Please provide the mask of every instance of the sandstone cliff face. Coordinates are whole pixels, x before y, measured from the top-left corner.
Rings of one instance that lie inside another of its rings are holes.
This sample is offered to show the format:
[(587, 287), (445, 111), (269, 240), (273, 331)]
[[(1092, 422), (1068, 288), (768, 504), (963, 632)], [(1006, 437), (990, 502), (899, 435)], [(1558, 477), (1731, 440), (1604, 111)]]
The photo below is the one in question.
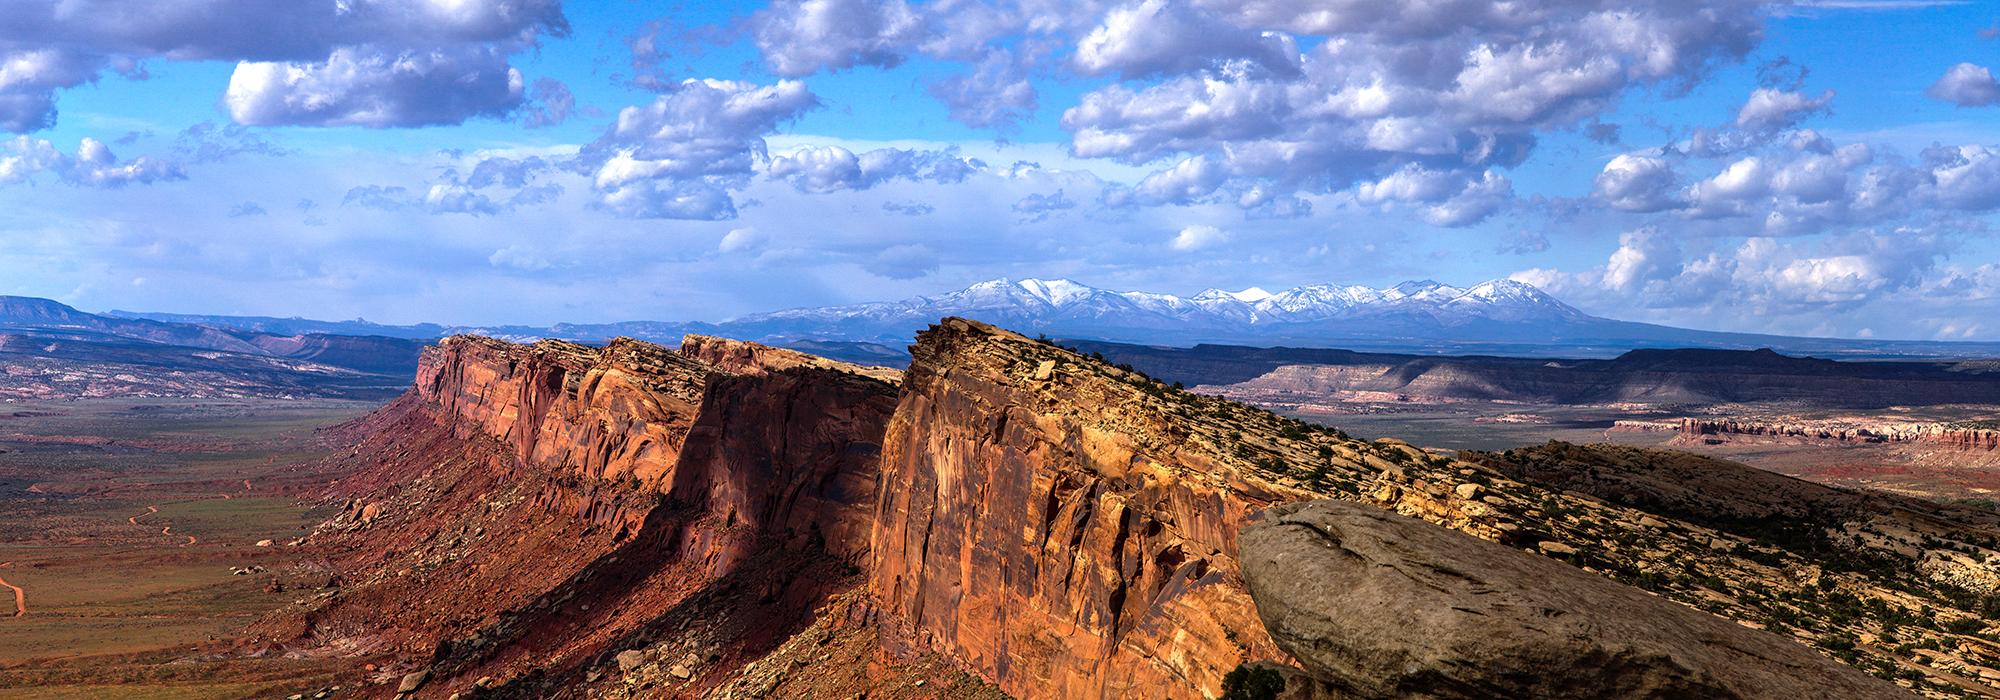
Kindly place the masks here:
[(699, 404), (711, 366), (644, 342), (619, 338), (600, 350), (561, 341), (545, 340), (527, 347), (476, 336), (455, 336), (426, 352), (421, 362), (414, 391), (452, 424), (461, 437), (490, 437), (506, 442), (523, 462), (550, 466), (585, 478), (609, 481), (627, 480), (657, 489), (676, 461)]
[[(659, 641), (661, 618), (712, 594), (712, 587), (752, 580), (770, 599), (737, 611), (739, 624), (759, 629), (722, 640), (738, 655), (776, 644), (787, 630), (807, 624), (815, 603), (854, 585), (837, 572), (861, 562), (870, 535), (882, 433), (895, 402), (895, 387), (837, 362), (794, 362), (783, 354), (738, 348), (725, 370), (693, 356), (622, 338), (600, 349), (548, 340), (528, 347), (478, 337), (454, 337), (426, 353), (412, 393), (350, 428), (359, 440), (350, 458), (362, 468), (333, 489), (347, 509), (309, 539), (351, 573), (342, 594), (266, 629), (335, 645), (388, 640), (409, 652), (437, 650), (428, 665), (436, 677), (424, 692), (461, 690), (479, 676), (493, 676), (519, 694), (546, 695), (552, 677), (580, 686), (593, 660), (643, 639)], [(676, 684), (709, 683), (706, 676), (670, 678)], [(728, 669), (703, 657), (715, 676)]]
[(1222, 675), (1247, 658), (1274, 658), (1279, 653), (1263, 632), (1236, 572), (1232, 534), (1254, 510), (1289, 497), (1287, 490), (1252, 481), (1198, 449), (1181, 449), (1186, 433), (1160, 416), (1130, 409), (1136, 390), (1079, 368), (1070, 356), (979, 324), (953, 319), (923, 335), (884, 446), (884, 475), (874, 539), (872, 587), (885, 606), (911, 623), (920, 639), (947, 650), (1019, 697), (1186, 697), (1218, 690)]
[(1244, 575), (1275, 638), (1337, 697), (1475, 699), (1506, 697), (1563, 698), (1904, 698), (1907, 692), (1785, 639), (1696, 611), (1554, 561), (1363, 506), (1328, 500), (1277, 507), (1241, 535)]

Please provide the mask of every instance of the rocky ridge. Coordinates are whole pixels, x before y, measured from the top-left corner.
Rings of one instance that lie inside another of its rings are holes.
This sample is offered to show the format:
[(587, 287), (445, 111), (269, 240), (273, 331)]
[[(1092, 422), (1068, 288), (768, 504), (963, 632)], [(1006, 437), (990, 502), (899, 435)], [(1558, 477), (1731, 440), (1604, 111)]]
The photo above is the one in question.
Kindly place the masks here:
[[(464, 692), (505, 697), (756, 694), (796, 686), (796, 674), (770, 664), (809, 629), (831, 630), (828, 644), (877, 633), (889, 675), (930, 654), (1018, 696), (1215, 697), (1242, 663), (1285, 659), (1243, 579), (1235, 535), (1270, 505), (1332, 497), (1410, 516), (1650, 590), (1670, 600), (1783, 634), (1929, 695), (1993, 694), (1978, 583), (1997, 530), (1956, 510), (1931, 514), (1945, 526), (1899, 530), (1882, 540), (1767, 532), (1697, 519), (1648, 500), (1625, 503), (1562, 483), (1561, 465), (1591, 470), (1589, 450), (1528, 470), (1524, 455), (1459, 459), (1388, 440), (1371, 442), (1218, 398), (1181, 391), (1136, 371), (970, 320), (948, 319), (921, 335), (900, 389), (848, 367), (827, 367), (766, 351), (698, 338), (676, 353), (630, 340), (600, 349), (551, 341), (523, 347), (484, 339), (452, 339), (427, 355), (417, 391), (354, 427), (358, 472), (335, 485), (348, 507), (309, 541), (355, 578), (267, 628), (278, 643), (369, 652), (434, 678), (415, 694)], [(1846, 560), (1902, 545), (1918, 552), (1867, 573)], [(1952, 564), (1898, 588), (1891, 581), (1950, 550)], [(1691, 475), (1645, 467), (1664, 483), (1696, 483)]]

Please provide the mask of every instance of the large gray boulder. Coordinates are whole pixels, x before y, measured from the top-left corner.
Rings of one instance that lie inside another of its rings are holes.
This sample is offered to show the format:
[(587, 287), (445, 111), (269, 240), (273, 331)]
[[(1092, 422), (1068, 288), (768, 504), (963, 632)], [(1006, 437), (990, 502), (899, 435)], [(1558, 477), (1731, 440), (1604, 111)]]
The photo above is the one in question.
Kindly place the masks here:
[(1909, 698), (1905, 690), (1827, 658), (1795, 642), (1680, 605), (1556, 561), (1371, 507), (1336, 500), (1273, 507), (1239, 536), (1241, 572), (1272, 636), (1336, 697), (1371, 698)]

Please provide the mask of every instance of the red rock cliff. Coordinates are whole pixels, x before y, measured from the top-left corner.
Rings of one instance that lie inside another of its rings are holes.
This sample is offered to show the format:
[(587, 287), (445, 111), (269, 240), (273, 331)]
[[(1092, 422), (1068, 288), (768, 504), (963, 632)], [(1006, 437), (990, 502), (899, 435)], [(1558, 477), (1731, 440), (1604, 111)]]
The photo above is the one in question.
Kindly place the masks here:
[(1237, 472), (1183, 439), (1189, 436), (1162, 414), (1133, 407), (1138, 389), (1060, 359), (1068, 354), (975, 322), (950, 319), (922, 335), (884, 444), (883, 487), (874, 535), (872, 586), (884, 605), (908, 623), (919, 640), (951, 653), (1018, 697), (1195, 697), (1217, 693), (1223, 675), (1247, 658), (1280, 658), (1236, 572), (1233, 535), (1252, 513), (1293, 493)]
[(735, 358), (727, 368), (639, 341), (618, 338), (602, 349), (556, 341), (522, 345), (460, 335), (425, 352), (415, 387), (403, 398), (349, 428), (359, 439), (348, 459), (359, 469), (332, 489), (349, 507), (308, 539), (347, 573), (343, 594), (265, 628), (323, 644), (390, 638), (408, 654), (437, 650), (431, 664), (437, 689), (459, 689), (481, 676), (559, 678), (616, 649), (719, 580), (744, 577), (743, 566), (772, 566), (771, 554), (806, 568), (753, 575), (785, 610), (758, 622), (771, 636), (807, 622), (814, 603), (838, 591), (836, 576), (815, 578), (830, 559), (859, 565), (870, 537), (882, 434), (896, 399), (896, 387), (830, 361), (798, 363), (727, 340), (706, 344)]

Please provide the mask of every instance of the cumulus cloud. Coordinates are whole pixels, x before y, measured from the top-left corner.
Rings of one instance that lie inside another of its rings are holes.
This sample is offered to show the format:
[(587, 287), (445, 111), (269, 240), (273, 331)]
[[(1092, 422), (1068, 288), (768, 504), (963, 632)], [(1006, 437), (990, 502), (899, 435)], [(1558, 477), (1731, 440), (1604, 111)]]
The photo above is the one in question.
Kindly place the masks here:
[(610, 130), (582, 149), (578, 162), (590, 169), (599, 206), (627, 217), (718, 220), (733, 218), (737, 209), (728, 191), (744, 184), (768, 155), (764, 137), (785, 122), (818, 105), (818, 99), (800, 82), (786, 79), (767, 86), (733, 80), (687, 80), (647, 105), (625, 107)]
[[(1977, 272), (1944, 268), (1941, 262), (1951, 248), (1948, 239), (1928, 230), (1909, 228), (1863, 231), (1813, 242), (1755, 235), (1733, 241), (1712, 239), (1684, 240), (1655, 228), (1627, 231), (1601, 267), (1568, 272), (1544, 268), (1521, 271), (1513, 276), (1572, 301), (1627, 317), (1662, 310), (1679, 310), (1749, 321), (1769, 331), (1778, 320), (1759, 316), (1846, 312), (1893, 299), (1921, 296), (1950, 282), (1976, 294), (1981, 287)], [(1785, 330), (1807, 332), (1803, 327)]]
[[(1415, 209), (1428, 220), (1458, 224), (1482, 219), (1509, 201), (1505, 178), (1488, 172), (1522, 163), (1544, 129), (1587, 128), (1595, 139), (1616, 139), (1614, 128), (1594, 120), (1623, 93), (1636, 86), (1686, 87), (1719, 63), (1739, 59), (1762, 39), (1759, 4), (1748, 0), (1606, 2), (1601, 0), (1524, 5), (1453, 1), (1422, 3), (1131, 0), (1054, 3), (1042, 1), (909, 3), (902, 0), (793, 0), (774, 4), (751, 20), (754, 39), (771, 69), (788, 77), (865, 65), (892, 66), (913, 55), (975, 63), (970, 72), (931, 82), (929, 89), (959, 123), (1003, 129), (1037, 106), (1028, 71), (1055, 71), (1122, 78), (1091, 90), (1061, 114), (1075, 155), (1135, 164), (1175, 163), (1132, 191), (1107, 196), (1110, 205), (1198, 202), (1226, 188), (1232, 195), (1254, 189), (1269, 193), (1243, 208), (1267, 217), (1310, 210), (1296, 194), (1324, 194), (1382, 180), (1409, 166), (1457, 174), (1465, 196), (1448, 205)], [(1777, 91), (1759, 97), (1740, 116), (1761, 129), (1776, 129), (1825, 108), (1824, 98)]]
[(1174, 250), (1186, 252), (1207, 249), (1226, 242), (1230, 237), (1228, 233), (1211, 225), (1200, 224), (1184, 227), (1169, 241), (1169, 247)]
[(22, 136), (0, 142), (0, 185), (33, 181), (44, 173), (68, 183), (88, 187), (117, 188), (132, 184), (145, 184), (187, 178), (184, 169), (177, 163), (147, 156), (121, 161), (105, 143), (93, 138), (83, 138), (74, 153), (64, 153), (49, 141)]
[(232, 206), (226, 214), (231, 218), (237, 218), (253, 216), (263, 216), (268, 213), (263, 207), (254, 202), (245, 201)]
[(1772, 131), (1792, 128), (1809, 116), (1825, 111), (1834, 97), (1834, 92), (1829, 89), (1817, 97), (1811, 97), (1799, 92), (1764, 88), (1760, 88), (1753, 93), (1739, 110), (1735, 123), (1737, 127), (1758, 131)]
[(1938, 100), (1951, 103), (1961, 107), (1979, 107), (2000, 104), (2000, 81), (1996, 81), (1989, 68), (1969, 63), (1962, 62), (1953, 66), (1937, 81), (1926, 90), (1926, 95)]
[(455, 124), (476, 116), (501, 116), (522, 104), (523, 75), (508, 66), (505, 54), (489, 46), (422, 52), (386, 52), (361, 48), (338, 48), (324, 63), (247, 62), (237, 66), (222, 100), (232, 118), (239, 124), (262, 126), (287, 125), (397, 127)]
[(1299, 50), (1289, 37), (1230, 24), (1220, 17), (1183, 3), (1160, 0), (1146, 0), (1111, 10), (1077, 45), (1074, 61), (1081, 71), (1088, 74), (1116, 73), (1128, 79), (1187, 72), (1207, 68), (1232, 60), (1248, 61), (1276, 74), (1296, 74)]
[(1621, 154), (1610, 160), (1593, 182), (1593, 196), (1612, 208), (1633, 212), (1654, 212), (1682, 206), (1678, 191), (1677, 179), (1673, 166), (1663, 158), (1632, 154)]
[[(1151, 85), (1113, 84), (1094, 90), (1062, 116), (1078, 155), (1142, 162), (1195, 153), (1213, 159), (1230, 178), (1251, 178), (1279, 186), (1324, 192), (1384, 179), (1415, 163), (1431, 171), (1457, 171), (1462, 181), (1483, 180), (1486, 169), (1519, 163), (1532, 148), (1538, 130), (1581, 124), (1631, 86), (1689, 81), (1717, 61), (1737, 59), (1759, 40), (1761, 26), (1750, 3), (1712, 2), (1693, 9), (1679, 3), (1559, 3), (1502, 11), (1488, 3), (1215, 3), (1201, 4), (1233, 27), (1314, 35), (1321, 40), (1296, 55), (1299, 71), (1288, 75), (1243, 58), (1198, 68), (1189, 65), (1132, 63), (1170, 76)], [(1441, 222), (1477, 219), (1482, 206), (1460, 206), (1431, 212)]]
[(956, 183), (980, 167), (980, 163), (959, 157), (955, 149), (920, 151), (890, 148), (872, 150), (859, 154), (838, 146), (803, 147), (791, 153), (773, 157), (767, 171), (771, 177), (790, 182), (801, 191), (819, 193), (847, 190), (865, 190), (890, 180), (909, 180)]
[(40, 130), (54, 125), (57, 113), (54, 94), (59, 89), (72, 87), (95, 80), (105, 64), (103, 58), (62, 51), (51, 47), (20, 50), (0, 49), (0, 131), (22, 133)]
[(55, 92), (94, 80), (107, 69), (142, 78), (144, 59), (239, 61), (223, 99), (233, 117), (243, 124), (406, 126), (457, 123), (469, 118), (507, 113), (520, 103), (520, 76), (506, 58), (535, 44), (540, 36), (565, 36), (569, 30), (559, 0), (468, 0), (446, 3), (423, 0), (374, 0), (369, 2), (247, 3), (230, 0), (186, 0), (148, 4), (143, 11), (112, 0), (21, 0), (0, 6), (0, 128), (21, 133), (53, 125)]
[(1511, 183), (1507, 178), (1490, 171), (1471, 177), (1462, 172), (1433, 170), (1411, 164), (1377, 181), (1362, 184), (1356, 191), (1358, 201), (1373, 204), (1392, 204), (1399, 203), (1420, 205), (1422, 219), (1434, 225), (1452, 227), (1467, 226), (1484, 220), (1497, 211), (1512, 195)]
[(752, 36), (773, 72), (783, 76), (800, 77), (824, 69), (838, 70), (861, 65), (893, 66), (901, 62), (908, 45), (922, 27), (916, 13), (903, 1), (880, 2), (875, 0), (779, 0), (751, 18)]
[(1638, 214), (1670, 212), (1685, 218), (1729, 222), (1732, 230), (1776, 236), (1835, 233), (1865, 226), (1893, 225), (1927, 213), (1984, 213), (2000, 210), (2000, 147), (1973, 144), (1932, 146), (1914, 160), (1862, 143), (1842, 143), (1810, 130), (1796, 130), (1783, 138), (1719, 158), (1713, 153), (1623, 154), (1613, 157), (1595, 179), (1591, 199), (1614, 210)]
[(1128, 191), (1110, 191), (1108, 204), (1119, 206), (1131, 204), (1153, 205), (1168, 204), (1186, 205), (1194, 203), (1215, 192), (1228, 178), (1220, 164), (1204, 156), (1195, 156), (1180, 161), (1170, 168), (1150, 174)]

